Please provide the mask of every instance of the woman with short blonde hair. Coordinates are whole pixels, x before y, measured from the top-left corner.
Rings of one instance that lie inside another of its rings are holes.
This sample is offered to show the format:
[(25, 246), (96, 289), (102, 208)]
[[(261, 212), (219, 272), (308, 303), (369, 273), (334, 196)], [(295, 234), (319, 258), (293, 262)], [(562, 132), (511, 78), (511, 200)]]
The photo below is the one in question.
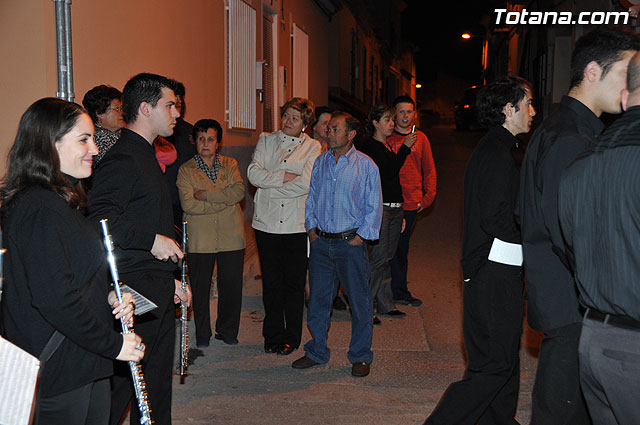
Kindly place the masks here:
[(307, 236), (304, 225), (305, 215), (305, 203), (309, 190), (312, 166), (320, 152), (320, 144), (303, 131), (314, 122), (314, 105), (309, 99), (292, 98), (281, 107), (282, 130), (271, 134), (261, 133), (247, 172), (248, 179), (257, 189), (254, 199), (255, 208), (252, 225), (255, 232), (262, 274), (265, 317), (263, 325), (264, 347), (266, 352), (287, 355), (297, 349), (301, 340), (304, 303), (304, 289), (307, 267)]

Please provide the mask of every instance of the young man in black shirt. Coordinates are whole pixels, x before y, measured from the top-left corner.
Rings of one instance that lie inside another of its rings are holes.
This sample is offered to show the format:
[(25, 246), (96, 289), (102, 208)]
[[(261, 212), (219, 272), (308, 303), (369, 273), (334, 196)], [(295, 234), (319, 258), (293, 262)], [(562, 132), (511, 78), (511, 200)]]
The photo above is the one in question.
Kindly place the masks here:
[(182, 229), (183, 211), (180, 202), (176, 185), (178, 173), (178, 171), (182, 164), (194, 157), (197, 153), (195, 143), (192, 139), (193, 125), (183, 119), (186, 109), (186, 102), (185, 97), (186, 93), (185, 86), (180, 82), (175, 82), (174, 90), (176, 97), (176, 109), (179, 114), (175, 125), (173, 134), (165, 139), (173, 144), (177, 152), (177, 158), (175, 162), (166, 167), (165, 175), (170, 193), (173, 211), (174, 223), (178, 228)]
[(640, 357), (640, 289), (636, 279), (640, 273), (637, 244), (640, 239), (640, 227), (637, 219), (640, 208), (640, 199), (637, 195), (640, 189), (640, 56), (638, 52), (631, 60), (628, 69), (628, 88), (622, 92), (622, 104), (626, 112), (599, 139), (595, 147), (579, 157), (563, 174), (558, 191), (558, 214), (566, 245), (567, 257), (573, 269), (580, 296), (580, 302), (587, 310), (582, 323), (579, 350), (580, 382), (593, 422), (597, 424), (640, 424), (640, 410), (637, 405), (640, 398), (640, 369), (637, 362)]
[(489, 84), (478, 96), (479, 117), (489, 126), (489, 131), (472, 154), (466, 168), (464, 184), (464, 220), (462, 266), (464, 279), (463, 298), (463, 331), (468, 363), (463, 379), (450, 385), (440, 402), (425, 424), (438, 425), (488, 423), (504, 425), (516, 423), (515, 419), (519, 382), (519, 346), (524, 311), (523, 284), (521, 275), (522, 255), (519, 230), (514, 215), (518, 186), (518, 171), (511, 150), (519, 142), (515, 136), (529, 131), (535, 111), (532, 104), (531, 86), (526, 80), (516, 77), (508, 77)]
[(627, 66), (631, 57), (640, 47), (639, 34), (615, 28), (598, 28), (583, 36), (577, 42), (571, 58), (571, 87), (568, 95), (563, 97), (557, 109), (543, 121), (532, 137), (523, 162), (518, 213), (521, 225), (525, 272), (527, 284), (528, 320), (531, 327), (546, 334), (540, 348), (537, 373), (532, 395), (532, 425), (558, 424), (577, 425), (591, 423), (579, 384), (578, 347), (582, 321), (574, 278), (563, 252), (564, 244), (558, 220), (557, 198), (560, 176), (571, 162), (594, 143), (604, 126), (599, 117), (604, 112), (617, 114), (621, 112), (621, 92), (626, 86)]
[[(107, 218), (114, 243), (118, 269), (122, 281), (153, 301), (159, 308), (136, 318), (135, 328), (147, 347), (142, 366), (146, 381), (153, 418), (156, 425), (171, 423), (171, 392), (175, 329), (175, 314), (174, 303), (182, 299), (190, 300), (190, 294), (182, 294), (179, 281), (174, 281), (173, 274), (177, 261), (183, 257), (180, 247), (174, 239), (173, 218), (169, 192), (165, 178), (156, 160), (153, 142), (157, 136), (171, 136), (178, 115), (172, 81), (156, 74), (138, 74), (128, 81), (124, 88), (122, 99), (127, 128), (123, 129), (119, 140), (102, 159), (95, 170), (92, 188), (89, 194), (89, 218), (98, 226), (100, 219)], [(126, 366), (117, 369), (112, 381), (112, 400), (110, 424), (118, 424), (133, 395), (130, 372)], [(138, 408), (131, 410), (131, 424), (139, 423)]]

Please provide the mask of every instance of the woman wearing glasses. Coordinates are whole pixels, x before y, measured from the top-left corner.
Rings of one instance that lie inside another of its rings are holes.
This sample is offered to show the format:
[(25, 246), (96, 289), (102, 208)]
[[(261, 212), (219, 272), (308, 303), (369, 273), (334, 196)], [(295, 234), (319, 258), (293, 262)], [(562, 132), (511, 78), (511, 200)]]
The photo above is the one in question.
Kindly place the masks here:
[(113, 87), (105, 85), (100, 85), (95, 87), (86, 93), (83, 99), (83, 104), (90, 116), (95, 126), (95, 142), (100, 152), (93, 158), (96, 165), (106, 153), (117, 141), (120, 135), (120, 129), (126, 126), (123, 116), (123, 112), (121, 99), (122, 95), (120, 91)]

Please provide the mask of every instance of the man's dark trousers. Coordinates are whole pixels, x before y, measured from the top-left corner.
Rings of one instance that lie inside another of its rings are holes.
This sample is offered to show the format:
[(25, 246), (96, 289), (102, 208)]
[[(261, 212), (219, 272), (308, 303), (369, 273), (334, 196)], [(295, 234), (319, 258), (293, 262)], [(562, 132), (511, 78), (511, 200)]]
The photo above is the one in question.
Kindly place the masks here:
[(622, 327), (586, 318), (584, 318), (579, 350), (581, 384), (590, 414), (595, 424), (640, 424), (640, 410), (638, 406), (640, 391), (640, 328)]
[(396, 252), (393, 258), (390, 262), (392, 278), (391, 285), (394, 300), (405, 300), (410, 299), (412, 295), (408, 288), (407, 280), (408, 266), (408, 255), (410, 238), (417, 216), (417, 210), (404, 210), (405, 228), (403, 232), (401, 232)]
[[(171, 273), (154, 272), (156, 273), (128, 274), (121, 274), (121, 279), (144, 294), (149, 293), (149, 288), (154, 288), (152, 300), (157, 304), (158, 308), (141, 316), (136, 316), (134, 324), (135, 331), (142, 339), (145, 346), (145, 355), (142, 361), (142, 368), (147, 389), (152, 418), (155, 425), (162, 425), (171, 424), (172, 382), (172, 376), (174, 361), (173, 357), (175, 341), (175, 306), (173, 302), (173, 295), (175, 288), (173, 277)], [(122, 417), (128, 404), (131, 400), (130, 419), (131, 425), (140, 423), (139, 411), (134, 393), (131, 374), (128, 362), (119, 362), (115, 363), (115, 373), (111, 380), (111, 391), (112, 399), (110, 421), (110, 425), (117, 425)]]
[(430, 425), (492, 425), (517, 424), (514, 418), (517, 405), (519, 382), (519, 347), (524, 312), (523, 285), (520, 267), (505, 265), (488, 261), (471, 281), (464, 283), (463, 316), (463, 332), (468, 361), (467, 369), (462, 380), (451, 384), (434, 411), (424, 424)]
[(590, 419), (579, 381), (578, 349), (582, 323), (575, 323), (559, 328), (545, 331), (539, 352), (538, 365), (532, 396), (532, 412), (531, 425), (545, 425), (549, 424), (568, 425), (587, 425), (592, 423)]

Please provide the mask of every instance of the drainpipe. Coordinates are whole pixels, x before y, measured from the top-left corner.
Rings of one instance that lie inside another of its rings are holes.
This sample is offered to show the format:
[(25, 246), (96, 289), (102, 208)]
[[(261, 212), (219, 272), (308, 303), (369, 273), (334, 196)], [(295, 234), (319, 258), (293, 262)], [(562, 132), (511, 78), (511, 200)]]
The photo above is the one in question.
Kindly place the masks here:
[(73, 84), (73, 70), (72, 55), (71, 32), (71, 16), (70, 12), (71, 0), (53, 0), (55, 7), (56, 29), (57, 60), (58, 88), (56, 95), (58, 98), (69, 101), (74, 101)]
[(67, 74), (66, 72), (67, 84), (67, 101), (73, 102), (75, 97), (73, 79), (73, 66), (72, 43), (71, 18), (71, 6), (72, 0), (65, 0), (64, 6), (65, 26), (65, 34), (66, 62)]

